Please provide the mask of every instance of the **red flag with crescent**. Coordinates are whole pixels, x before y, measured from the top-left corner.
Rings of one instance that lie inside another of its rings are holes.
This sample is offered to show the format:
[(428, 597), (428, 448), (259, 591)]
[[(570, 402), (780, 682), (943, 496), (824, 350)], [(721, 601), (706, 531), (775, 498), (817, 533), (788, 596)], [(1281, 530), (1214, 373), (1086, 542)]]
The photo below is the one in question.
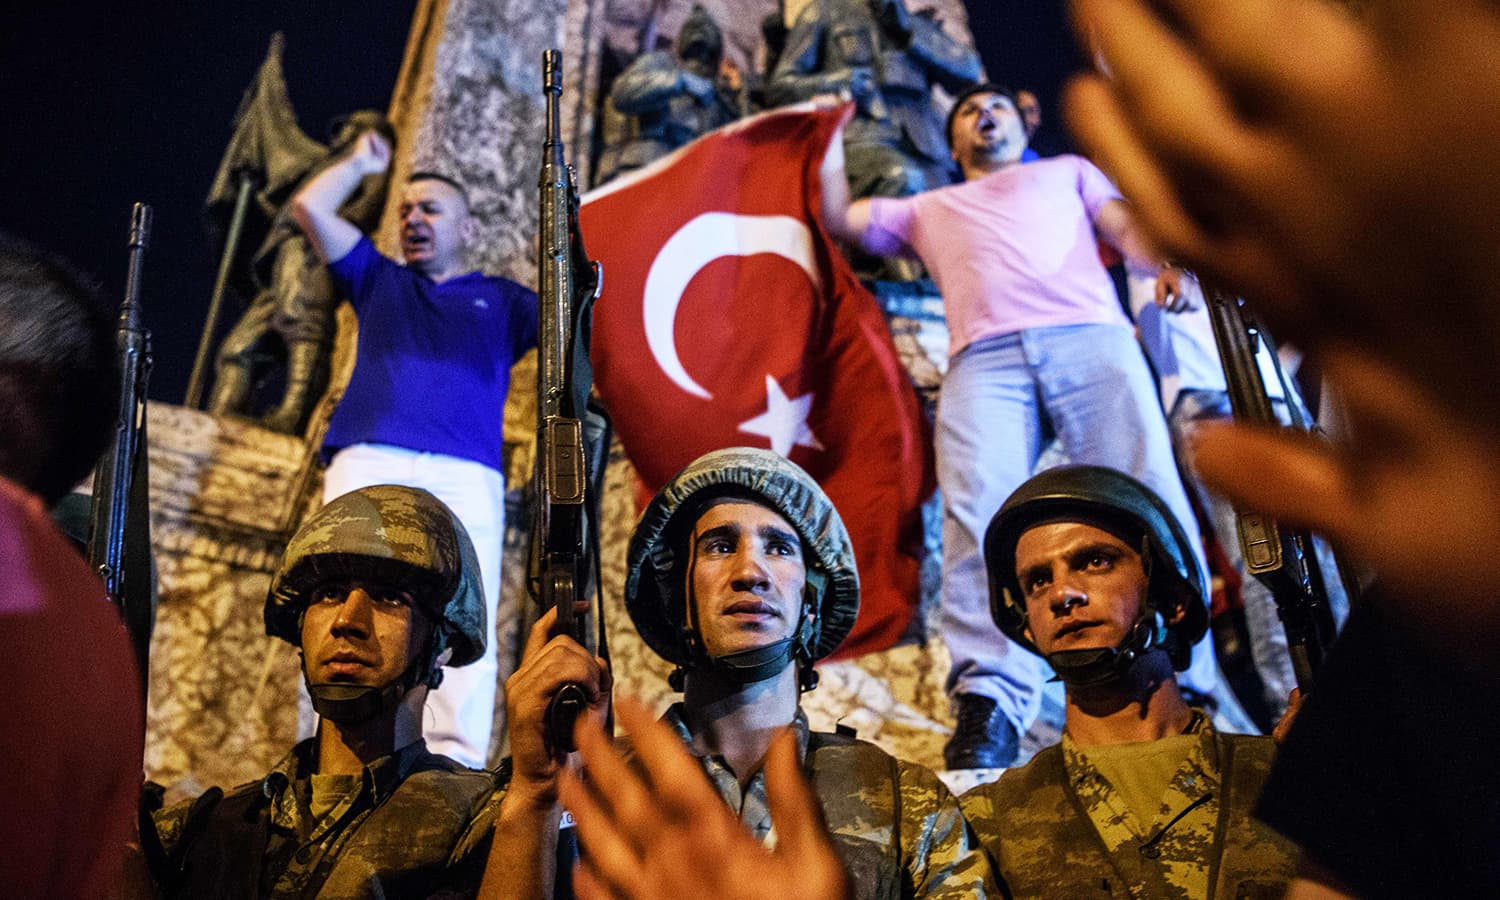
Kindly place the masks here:
[(593, 358), (595, 382), (644, 487), (653, 492), (700, 454), (728, 446), (767, 446), (795, 461), (818, 480), (838, 508), (854, 543), (862, 590), (860, 618), (837, 655), (845, 657), (890, 647), (910, 629), (918, 603), (922, 539), (920, 507), (933, 489), (930, 439), (907, 374), (901, 365), (883, 315), (820, 222), (820, 161), (846, 110), (801, 107), (764, 113), (710, 133), (651, 166), (620, 178), (585, 196), (580, 215), (589, 251), (604, 264), (604, 291), (594, 310)]

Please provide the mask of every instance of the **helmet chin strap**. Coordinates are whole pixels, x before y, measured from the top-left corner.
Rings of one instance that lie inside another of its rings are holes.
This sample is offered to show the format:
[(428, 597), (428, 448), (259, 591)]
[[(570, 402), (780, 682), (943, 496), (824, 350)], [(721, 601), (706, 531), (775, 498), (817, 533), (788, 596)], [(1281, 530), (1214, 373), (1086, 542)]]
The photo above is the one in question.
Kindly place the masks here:
[[(451, 650), (446, 648), (435, 653), (430, 650), (411, 662), (401, 675), (383, 686), (372, 686), (338, 682), (313, 684), (308, 675), (305, 660), (302, 667), (304, 679), (314, 710), (319, 716), (342, 726), (358, 725), (396, 707), (414, 687), (424, 683), (432, 687), (441, 680), (442, 666), (451, 655)], [(431, 647), (436, 649), (436, 641), (432, 640)]]
[(786, 638), (761, 647), (752, 648), (716, 657), (706, 657), (706, 664), (702, 668), (724, 677), (733, 684), (743, 686), (766, 680), (780, 674), (795, 659), (796, 647), (796, 638)]
[(1046, 656), (1058, 679), (1070, 686), (1087, 686), (1109, 683), (1124, 679), (1138, 661), (1157, 645), (1154, 610), (1147, 606), (1132, 627), (1130, 632), (1116, 647), (1057, 651)]
[(399, 679), (383, 686), (370, 686), (344, 683), (306, 684), (313, 706), (319, 716), (342, 726), (354, 725), (367, 721), (396, 706), (408, 691), (402, 682), (406, 679)]

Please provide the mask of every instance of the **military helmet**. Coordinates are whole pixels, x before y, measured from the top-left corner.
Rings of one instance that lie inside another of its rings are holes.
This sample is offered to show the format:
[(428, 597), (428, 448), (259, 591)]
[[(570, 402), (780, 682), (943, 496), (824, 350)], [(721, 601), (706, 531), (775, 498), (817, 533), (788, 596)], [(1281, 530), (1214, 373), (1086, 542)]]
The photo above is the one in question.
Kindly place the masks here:
[(1140, 542), (1141, 559), (1148, 576), (1147, 608), (1141, 612), (1148, 625), (1141, 651), (1163, 639), (1156, 632), (1155, 613), (1184, 608), (1186, 613), (1180, 622), (1166, 629), (1172, 637), (1165, 645), (1179, 671), (1188, 665), (1191, 648), (1207, 630), (1207, 591), (1194, 546), (1178, 520), (1157, 494), (1131, 476), (1111, 468), (1087, 465), (1069, 465), (1046, 470), (1024, 483), (1005, 501), (988, 526), (984, 540), (984, 557), (988, 573), (992, 616), (1002, 633), (1034, 654), (1043, 654), (1026, 635), (1026, 600), (1016, 575), (1016, 546), (1023, 533), (1036, 525), (1061, 521), (1076, 521), (1095, 525), (1126, 539)]
[[(489, 632), (476, 552), (462, 523), (446, 505), (424, 489), (396, 485), (364, 487), (338, 497), (309, 517), (290, 541), (271, 585), (263, 613), (267, 632), (300, 647), (302, 618), (315, 588), (329, 580), (354, 577), (376, 578), (407, 589), (433, 624), (434, 638), (429, 660), (435, 660), (447, 647), (453, 650), (448, 666), (464, 666), (482, 657)], [(432, 683), (436, 668), (419, 679)]]
[(809, 665), (834, 651), (853, 627), (859, 608), (859, 584), (852, 545), (838, 512), (820, 486), (803, 469), (777, 453), (765, 449), (738, 447), (709, 452), (688, 465), (659, 491), (644, 512), (629, 542), (625, 593), (627, 609), (643, 639), (659, 655), (680, 667), (692, 668), (705, 662), (696, 649), (697, 637), (687, 616), (686, 578), (678, 555), (691, 552), (685, 542), (698, 518), (712, 503), (730, 496), (756, 501), (777, 512), (793, 527), (804, 545), (808, 584), (795, 654)]

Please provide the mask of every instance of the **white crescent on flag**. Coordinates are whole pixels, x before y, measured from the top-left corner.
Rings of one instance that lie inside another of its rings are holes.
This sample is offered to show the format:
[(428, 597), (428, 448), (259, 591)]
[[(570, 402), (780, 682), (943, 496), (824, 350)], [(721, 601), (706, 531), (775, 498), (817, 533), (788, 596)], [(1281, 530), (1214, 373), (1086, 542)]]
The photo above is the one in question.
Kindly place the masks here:
[(706, 212), (692, 219), (676, 231), (658, 251), (647, 274), (643, 294), (643, 315), (647, 345), (656, 363), (672, 382), (689, 394), (708, 400), (713, 395), (686, 372), (675, 345), (676, 314), (684, 292), (695, 275), (714, 260), (730, 256), (749, 256), (764, 253), (780, 256), (798, 265), (807, 274), (816, 290), (821, 290), (821, 281), (814, 261), (812, 232), (803, 221), (785, 215), (741, 215), (725, 212)]

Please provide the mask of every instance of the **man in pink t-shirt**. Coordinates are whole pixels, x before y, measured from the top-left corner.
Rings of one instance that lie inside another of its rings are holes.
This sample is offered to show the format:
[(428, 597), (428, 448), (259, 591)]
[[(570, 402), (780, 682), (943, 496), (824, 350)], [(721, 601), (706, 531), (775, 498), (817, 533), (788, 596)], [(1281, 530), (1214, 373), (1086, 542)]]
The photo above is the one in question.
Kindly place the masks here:
[[(981, 546), (984, 529), (1007, 496), (1031, 475), (1043, 448), (1056, 436), (1069, 461), (1115, 467), (1140, 479), (1164, 498), (1198, 546), (1198, 529), (1177, 470), (1156, 388), (1097, 247), (1100, 240), (1121, 250), (1131, 271), (1159, 274), (1158, 301), (1173, 312), (1184, 304), (1179, 271), (1162, 265), (1137, 229), (1129, 206), (1099, 169), (1078, 156), (1064, 155), (1019, 165), (1028, 140), (1012, 95), (994, 85), (979, 85), (960, 95), (949, 117), (946, 136), (965, 181), (906, 198), (849, 201), (839, 140), (833, 141), (823, 167), (824, 219), (832, 233), (875, 254), (916, 256), (927, 266), (943, 297), (951, 337), (949, 368), (942, 387), (935, 431), (939, 483), (945, 503), (942, 631), (954, 662), (947, 682), (959, 723), (944, 755), (949, 769), (1010, 766), (1018, 754), (1018, 735), (1028, 728), (1040, 709), (1041, 668), (1034, 656), (1012, 645), (992, 624)], [(1200, 647), (1183, 681), (1189, 691), (1207, 695), (1216, 681), (1211, 647)]]

